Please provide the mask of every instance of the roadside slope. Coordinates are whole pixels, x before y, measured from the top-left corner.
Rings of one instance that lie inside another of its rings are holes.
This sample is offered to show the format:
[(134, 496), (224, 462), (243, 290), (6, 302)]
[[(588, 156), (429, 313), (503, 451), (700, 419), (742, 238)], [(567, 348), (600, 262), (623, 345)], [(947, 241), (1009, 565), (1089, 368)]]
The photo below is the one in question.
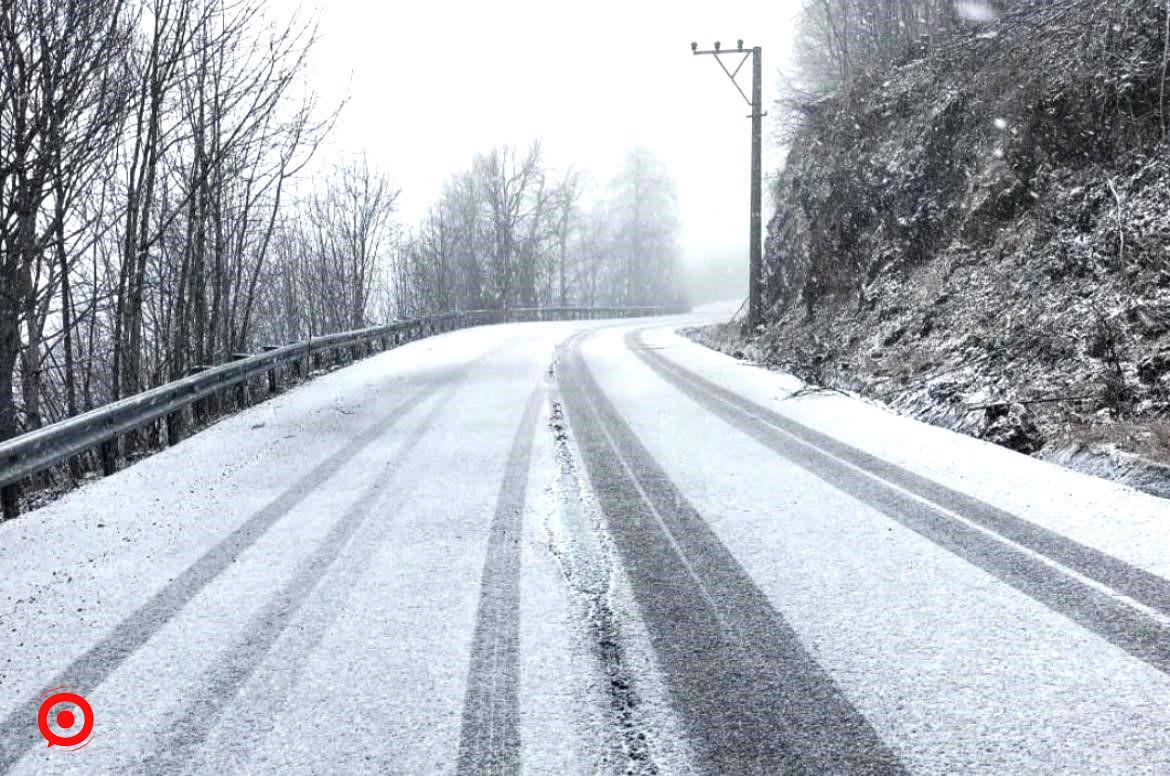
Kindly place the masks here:
[(1091, 1), (1065, 4), (1023, 3), (1024, 13), (969, 32), (840, 95), (805, 105), (804, 123), (775, 191), (778, 211), (769, 225), (766, 256), (768, 325), (748, 341), (727, 346), (818, 384), (856, 391), (902, 412), (1012, 448), (1120, 479), (1156, 493), (1170, 494), (1170, 470), (1140, 461), (1170, 462), (1170, 216), (1164, 204), (1168, 187), (1165, 7), (1150, 0)]

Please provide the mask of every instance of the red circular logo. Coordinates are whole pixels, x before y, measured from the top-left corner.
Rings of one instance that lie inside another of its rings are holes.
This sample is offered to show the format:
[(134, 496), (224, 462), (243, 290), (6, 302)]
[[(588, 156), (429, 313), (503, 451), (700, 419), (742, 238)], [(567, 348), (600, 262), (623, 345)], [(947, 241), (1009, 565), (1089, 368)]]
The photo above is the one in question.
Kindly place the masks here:
[[(94, 716), (90, 704), (79, 694), (69, 691), (71, 688), (58, 687), (47, 691), (39, 709), (37, 720), (38, 729), (50, 748), (55, 746), (73, 750), (79, 749), (88, 744), (94, 726)], [(67, 703), (75, 708), (59, 709), (52, 719), (58, 729), (69, 732), (63, 733), (55, 732), (50, 726), (50, 715), (56, 706)], [(82, 716), (80, 727), (75, 733), (73, 729), (77, 724), (77, 711)]]

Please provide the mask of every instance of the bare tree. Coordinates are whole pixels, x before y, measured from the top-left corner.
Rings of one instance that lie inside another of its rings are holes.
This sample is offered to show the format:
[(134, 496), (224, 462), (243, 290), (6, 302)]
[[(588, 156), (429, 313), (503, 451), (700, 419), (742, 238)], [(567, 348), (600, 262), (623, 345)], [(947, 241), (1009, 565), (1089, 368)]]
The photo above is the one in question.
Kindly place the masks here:
[[(285, 186), (313, 153), (331, 119), (317, 120), (314, 98), (295, 95), (313, 42), (313, 26), (296, 17), (283, 26), (268, 22), (261, 0), (17, 0), (0, 4), (0, 440), (180, 374), (190, 365), (226, 358), (252, 340), (259, 290), (267, 278), (266, 259), (286, 207)], [(13, 514), (15, 495), (10, 487), (3, 493), (4, 514)]]
[(678, 226), (676, 194), (673, 180), (664, 164), (645, 147), (635, 147), (627, 153), (622, 171), (610, 183), (616, 229), (614, 237), (619, 270), (613, 278), (612, 300), (617, 304), (642, 305), (672, 301), (677, 292), (677, 266), (678, 252), (676, 238)]
[(486, 213), (486, 227), (491, 248), (491, 274), (496, 305), (507, 309), (513, 306), (534, 303), (534, 276), (529, 267), (536, 259), (530, 252), (522, 257), (518, 254), (524, 228), (540, 217), (543, 206), (544, 174), (541, 162), (541, 147), (539, 142), (533, 142), (522, 156), (512, 147), (501, 147), (476, 157), (472, 167)]
[(804, 0), (793, 45), (800, 72), (798, 78), (788, 80), (788, 89), (800, 95), (816, 94), (836, 89), (864, 76), (872, 76), (891, 63), (919, 54), (966, 24), (979, 25), (997, 18), (1013, 5), (1010, 0), (835, 0)]
[[(149, 34), (138, 81), (132, 150), (128, 158), (122, 256), (114, 324), (113, 387), (116, 396), (140, 389), (146, 376), (151, 382), (181, 373), (189, 358), (199, 364), (227, 355), (245, 341), (254, 292), (285, 182), (316, 144), (305, 105), (288, 106), (289, 92), (302, 76), (314, 38), (313, 26), (297, 17), (278, 27), (264, 21), (260, 0), (151, 0)], [(174, 330), (155, 332), (154, 342), (171, 340), (171, 347), (160, 352), (169, 365), (143, 363), (144, 315), (152, 304), (154, 323)], [(155, 264), (175, 285), (174, 292), (147, 299), (148, 266), (169, 254), (178, 259), (177, 271)], [(269, 211), (258, 231), (251, 228), (257, 207)], [(176, 227), (184, 231), (182, 242), (173, 242)], [(261, 236), (257, 247), (250, 243), (254, 235)]]
[(368, 305), (381, 274), (388, 271), (395, 229), (394, 215), (399, 191), (393, 187), (387, 175), (371, 168), (365, 158), (358, 162), (337, 168), (326, 186), (312, 194), (305, 208), (304, 226), (290, 229), (287, 238), (304, 259), (282, 267), (282, 271), (298, 273), (300, 281), (297, 299), (291, 303), (303, 306), (307, 313), (308, 335), (368, 326)]
[[(109, 151), (125, 109), (116, 88), (131, 23), (127, 4), (119, 0), (50, 4), (36, 0), (15, 0), (0, 5), (0, 439), (8, 438), (21, 429), (41, 426), (46, 352), (45, 329), (55, 295), (71, 269), (66, 246), (75, 223), (69, 220), (69, 209), (79, 190), (92, 176), (97, 160)], [(20, 358), (21, 418), (13, 394), (14, 364)], [(4, 515), (16, 511), (11, 489), (3, 498)], [(73, 314), (69, 297), (63, 316)]]
[(511, 148), (498, 148), (476, 156), (470, 170), (453, 176), (421, 225), (401, 244), (394, 269), (399, 313), (413, 315), (468, 308), (584, 304), (644, 304), (673, 301), (677, 293), (676, 260), (677, 215), (673, 183), (663, 164), (646, 149), (632, 149), (622, 173), (610, 185), (610, 196), (584, 209), (585, 178), (572, 167), (558, 174), (544, 166), (539, 143), (533, 143), (523, 155)]
[[(558, 287), (557, 304), (564, 308), (567, 304), (567, 291), (566, 260), (569, 240), (577, 219), (577, 212), (584, 189), (583, 176), (577, 171), (571, 168), (564, 173), (552, 196), (553, 225), (556, 242), (557, 283)], [(548, 275), (550, 287), (552, 282), (553, 273), (549, 271)]]

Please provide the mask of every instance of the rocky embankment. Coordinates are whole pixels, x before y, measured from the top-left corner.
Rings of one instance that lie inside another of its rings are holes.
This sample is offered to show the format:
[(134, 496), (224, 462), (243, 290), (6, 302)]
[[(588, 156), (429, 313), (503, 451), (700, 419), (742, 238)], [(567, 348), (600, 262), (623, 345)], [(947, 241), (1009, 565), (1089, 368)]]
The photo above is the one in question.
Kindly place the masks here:
[(818, 385), (855, 392), (926, 420), (1170, 497), (1170, 383), (1170, 95), (1168, 91), (1165, 5), (1150, 0), (1053, 4), (970, 31), (867, 82), (801, 107), (804, 121), (775, 190), (778, 211), (769, 225), (766, 250), (767, 325), (741, 338), (707, 332), (708, 342), (794, 373)]

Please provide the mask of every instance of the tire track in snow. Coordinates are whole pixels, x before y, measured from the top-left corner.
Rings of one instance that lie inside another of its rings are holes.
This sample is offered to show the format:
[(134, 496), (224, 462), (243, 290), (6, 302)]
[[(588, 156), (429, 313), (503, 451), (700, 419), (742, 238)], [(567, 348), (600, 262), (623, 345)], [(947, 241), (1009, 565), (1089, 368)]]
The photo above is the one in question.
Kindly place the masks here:
[(545, 392), (541, 384), (530, 396), (508, 455), (504, 476), (490, 528), (481, 586), (462, 721), (456, 774), (518, 774), (520, 769), (519, 702), (519, 615), (521, 530), (536, 423)]
[(958, 492), (835, 439), (740, 396), (680, 366), (647, 346), (639, 329), (625, 335), (626, 346), (666, 382), (721, 419), (832, 486), (848, 494), (1087, 629), (1162, 672), (1170, 674), (1170, 581), (967, 495)]
[[(140, 762), (126, 763), (118, 771), (124, 773), (161, 774), (190, 772), (198, 751), (226, 708), (261, 665), (342, 553), (353, 544), (353, 557), (347, 557), (350, 574), (341, 576), (333, 586), (337, 591), (316, 617), (306, 619), (291, 637), (295, 644), (279, 667), (280, 677), (251, 710), (251, 721), (235, 720), (234, 733), (255, 741), (275, 725), (275, 717), (269, 710), (282, 706), (303, 665), (342, 610), (345, 595), (352, 591), (353, 577), (359, 575), (388, 534), (385, 528), (356, 546), (353, 537), (371, 517), (372, 511), (393, 481), (396, 472), (410, 456), (456, 393), (457, 385), (449, 385), (435, 398), (432, 406), (392, 458), (327, 533), (315, 551), (301, 563), (293, 577), (251, 619), (234, 646), (224, 652), (196, 684), (193, 698), (185, 699), (183, 710), (168, 726), (167, 733)], [(379, 523), (386, 527), (394, 516), (385, 514)]]
[(564, 353), (561, 386), (570, 414), (570, 421), (595, 492), (620, 555), (679, 717), (683, 720), (695, 751), (707, 772), (744, 774), (819, 773), (900, 774), (903, 766), (810, 654), (742, 567), (656, 463), (599, 388), (575, 345)]
[[(557, 508), (560, 519), (560, 531), (545, 523), (548, 546), (567, 586), (577, 598), (578, 614), (602, 681), (613, 743), (599, 744), (605, 754), (596, 767), (629, 776), (653, 776), (662, 772), (654, 752), (657, 737), (675, 732), (662, 729), (663, 719), (650, 720), (645, 716), (642, 681), (628, 654), (628, 642), (615, 601), (615, 571), (612, 543), (600, 533), (601, 527), (591, 525), (596, 510), (587, 508), (584, 486), (578, 474), (580, 467), (564, 414), (560, 392), (554, 386), (550, 391), (549, 429), (552, 433), (557, 467)], [(569, 339), (561, 348), (581, 337), (584, 333)], [(555, 376), (555, 363), (549, 370), (550, 378)], [(610, 760), (610, 749), (620, 761)]]
[[(391, 410), (299, 479), (297, 483), (251, 516), (124, 619), (107, 635), (79, 656), (53, 678), (47, 679), (44, 686), (70, 686), (83, 695), (90, 693), (158, 632), (186, 605), (252, 546), (276, 523), (365, 449), (380, 438), (403, 417), (432, 394), (435, 387), (456, 379), (476, 364), (523, 339), (514, 337), (459, 366), (440, 370), (420, 381), (421, 385)], [(44, 744), (34, 723), (40, 699), (34, 695), (12, 710), (0, 723), (0, 773), (6, 773), (29, 749)]]

